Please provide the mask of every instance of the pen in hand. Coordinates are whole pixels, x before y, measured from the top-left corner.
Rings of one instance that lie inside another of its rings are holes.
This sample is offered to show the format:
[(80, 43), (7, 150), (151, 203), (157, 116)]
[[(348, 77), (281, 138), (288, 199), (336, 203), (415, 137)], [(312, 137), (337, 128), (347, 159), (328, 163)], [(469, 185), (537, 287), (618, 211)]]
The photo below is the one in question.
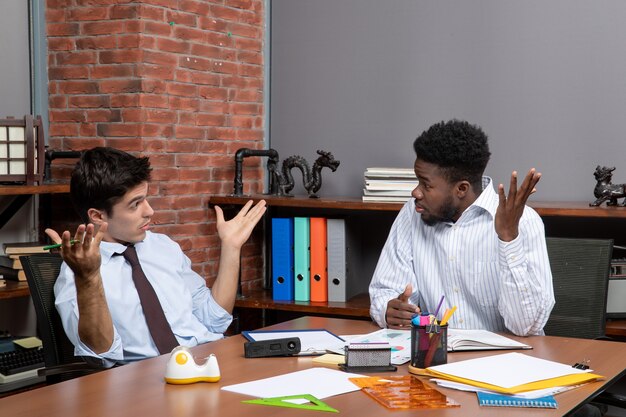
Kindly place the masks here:
[[(49, 250), (59, 248), (62, 246), (62, 243), (57, 243), (59, 244), (54, 244), (46, 246), (45, 246), (41, 249), (45, 250)], [(71, 241), (70, 239), (70, 244), (72, 244), (72, 245), (80, 241), (73, 239)]]

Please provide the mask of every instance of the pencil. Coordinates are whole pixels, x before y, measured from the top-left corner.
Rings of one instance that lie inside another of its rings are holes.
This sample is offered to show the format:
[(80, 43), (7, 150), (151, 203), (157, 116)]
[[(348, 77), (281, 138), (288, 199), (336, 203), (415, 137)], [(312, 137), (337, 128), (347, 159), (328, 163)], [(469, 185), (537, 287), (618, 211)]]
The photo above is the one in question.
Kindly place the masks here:
[[(59, 244), (54, 244), (46, 246), (45, 246), (41, 249), (45, 250), (49, 250), (59, 248), (62, 246), (62, 243), (57, 243)], [(70, 244), (72, 244), (72, 245), (78, 242), (78, 240), (76, 240), (72, 239), (71, 241), (70, 239)]]

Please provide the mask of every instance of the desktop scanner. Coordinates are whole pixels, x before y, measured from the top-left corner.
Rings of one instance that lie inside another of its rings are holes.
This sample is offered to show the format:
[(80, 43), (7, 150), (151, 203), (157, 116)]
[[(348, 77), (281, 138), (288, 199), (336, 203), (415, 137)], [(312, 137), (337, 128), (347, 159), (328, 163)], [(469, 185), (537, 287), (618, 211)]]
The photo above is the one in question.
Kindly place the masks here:
[(205, 360), (203, 364), (197, 364), (190, 351), (187, 347), (179, 346), (172, 350), (171, 355), (166, 366), (165, 381), (171, 384), (189, 384), (199, 382), (218, 382), (221, 377), (216, 355), (212, 354)]

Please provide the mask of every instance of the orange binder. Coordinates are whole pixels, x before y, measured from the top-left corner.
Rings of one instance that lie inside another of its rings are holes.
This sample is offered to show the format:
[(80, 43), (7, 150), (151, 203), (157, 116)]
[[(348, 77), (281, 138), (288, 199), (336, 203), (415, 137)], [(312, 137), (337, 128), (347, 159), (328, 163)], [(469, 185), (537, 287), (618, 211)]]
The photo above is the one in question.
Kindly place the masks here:
[(328, 299), (328, 286), (327, 263), (327, 233), (326, 218), (312, 217), (310, 219), (310, 301), (315, 302), (326, 302)]

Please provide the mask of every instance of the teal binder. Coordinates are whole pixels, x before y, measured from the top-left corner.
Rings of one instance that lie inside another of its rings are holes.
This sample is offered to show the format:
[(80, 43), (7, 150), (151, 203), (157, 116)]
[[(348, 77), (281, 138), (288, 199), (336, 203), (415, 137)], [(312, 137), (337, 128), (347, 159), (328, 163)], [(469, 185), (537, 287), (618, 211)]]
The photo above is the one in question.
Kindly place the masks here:
[(294, 297), (295, 301), (310, 301), (310, 255), (309, 240), (310, 230), (308, 217), (294, 217), (294, 262), (295, 292)]

